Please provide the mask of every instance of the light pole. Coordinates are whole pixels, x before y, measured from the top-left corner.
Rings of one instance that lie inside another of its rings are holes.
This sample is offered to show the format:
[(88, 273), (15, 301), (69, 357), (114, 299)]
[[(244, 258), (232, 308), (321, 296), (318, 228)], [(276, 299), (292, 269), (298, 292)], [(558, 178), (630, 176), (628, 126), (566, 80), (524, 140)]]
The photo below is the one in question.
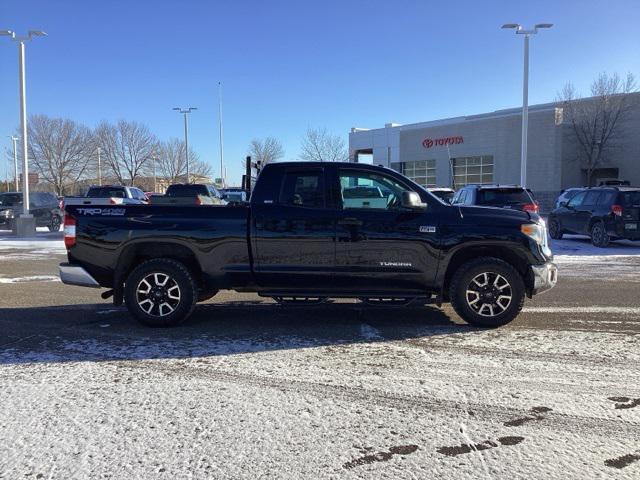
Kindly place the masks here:
[(27, 121), (26, 100), (25, 54), (25, 43), (30, 40), (35, 36), (46, 36), (46, 32), (34, 30), (28, 31), (27, 35), (20, 36), (16, 36), (15, 32), (8, 30), (2, 30), (0, 35), (8, 36), (18, 44), (19, 62), (19, 84), (21, 133), (23, 164), (23, 212), (21, 216), (16, 219), (16, 232), (21, 236), (27, 236), (35, 234), (35, 220), (29, 213), (28, 154)]
[(222, 87), (221, 82), (218, 83), (219, 91), (219, 135), (220, 157), (220, 175), (221, 179), (222, 187), (225, 187), (225, 177), (224, 160), (223, 137), (223, 131), (222, 108)]
[(12, 136), (8, 137), (11, 138), (13, 146), (14, 173), (15, 191), (18, 192), (19, 190), (19, 179), (18, 171), (17, 148), (17, 142), (20, 138), (12, 135)]
[(528, 123), (528, 88), (529, 66), (529, 37), (538, 33), (538, 30), (543, 28), (547, 29), (552, 27), (554, 24), (546, 23), (536, 24), (533, 29), (526, 30), (519, 24), (512, 23), (502, 25), (502, 29), (515, 29), (516, 34), (524, 35), (524, 66), (523, 91), (522, 124), (521, 159), (521, 178), (520, 182), (522, 187), (526, 187), (527, 177), (527, 145)]
[(102, 182), (101, 165), (101, 148), (97, 146), (97, 161), (98, 173), (97, 171), (98, 177), (98, 182), (99, 186), (102, 186)]
[(175, 107), (172, 109), (184, 115), (184, 125), (185, 147), (186, 173), (186, 183), (189, 184), (190, 182), (189, 157), (188, 138), (188, 116), (192, 111), (197, 110), (197, 107), (191, 107), (183, 108), (179, 107)]

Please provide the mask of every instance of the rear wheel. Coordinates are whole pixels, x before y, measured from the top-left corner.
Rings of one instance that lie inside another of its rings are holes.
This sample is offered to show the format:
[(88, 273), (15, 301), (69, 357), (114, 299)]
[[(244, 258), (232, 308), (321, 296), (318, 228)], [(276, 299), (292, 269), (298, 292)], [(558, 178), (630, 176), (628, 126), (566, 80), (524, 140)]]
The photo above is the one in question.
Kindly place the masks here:
[(500, 259), (488, 257), (483, 257), (464, 264), (455, 272), (450, 285), (450, 298), (452, 306), (458, 315), (469, 324), (482, 327), (496, 327), (504, 325), (515, 319), (523, 307), (525, 295), (525, 286), (521, 275), (508, 263)]
[(593, 245), (600, 248), (604, 248), (608, 246), (610, 242), (610, 238), (606, 231), (605, 224), (601, 221), (597, 221), (592, 225), (591, 230), (591, 240)]
[(549, 234), (551, 238), (555, 240), (559, 240), (563, 238), (563, 233), (559, 224), (558, 220), (554, 219), (549, 222)]
[(192, 312), (196, 303), (198, 290), (192, 275), (183, 263), (170, 259), (152, 259), (139, 264), (130, 274), (125, 283), (125, 302), (130, 313), (142, 324), (152, 327), (169, 327), (174, 326), (187, 318)]

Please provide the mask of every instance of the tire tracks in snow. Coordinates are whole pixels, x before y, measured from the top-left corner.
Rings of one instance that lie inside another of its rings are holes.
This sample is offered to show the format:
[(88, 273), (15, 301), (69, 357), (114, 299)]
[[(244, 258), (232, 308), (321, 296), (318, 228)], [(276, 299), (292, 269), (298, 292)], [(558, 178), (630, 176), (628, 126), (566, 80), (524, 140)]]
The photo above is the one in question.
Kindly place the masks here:
[[(173, 376), (258, 387), (264, 387), (303, 394), (308, 394), (323, 398), (331, 397), (337, 399), (373, 404), (397, 409), (428, 410), (435, 413), (456, 414), (472, 411), (475, 419), (482, 421), (490, 421), (502, 423), (527, 414), (530, 410), (503, 406), (461, 402), (454, 400), (444, 400), (415, 395), (344, 385), (334, 385), (326, 383), (284, 378), (270, 377), (246, 373), (228, 372), (222, 370), (191, 366), (184, 363), (170, 365), (151, 360), (134, 362), (117, 362), (118, 366), (130, 369)], [(640, 441), (640, 423), (614, 419), (607, 419), (599, 417), (588, 417), (550, 411), (543, 420), (530, 425), (535, 428), (568, 431), (572, 432), (581, 431), (617, 437), (625, 435), (627, 439)]]

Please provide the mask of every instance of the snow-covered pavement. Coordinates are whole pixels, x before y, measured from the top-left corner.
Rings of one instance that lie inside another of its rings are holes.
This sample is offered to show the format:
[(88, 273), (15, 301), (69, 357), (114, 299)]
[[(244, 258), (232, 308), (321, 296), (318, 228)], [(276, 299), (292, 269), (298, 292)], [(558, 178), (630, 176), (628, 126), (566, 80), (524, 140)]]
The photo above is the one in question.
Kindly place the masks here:
[(0, 240), (0, 478), (139, 478), (143, 479), (268, 478), (402, 478), (509, 479), (522, 478), (581, 479), (590, 478), (635, 479), (640, 477), (640, 304), (637, 299), (640, 276), (640, 249), (632, 244), (594, 250), (583, 240), (569, 239), (553, 243), (561, 277), (555, 289), (528, 302), (518, 321), (498, 330), (480, 330), (464, 326), (448, 307), (373, 308), (347, 301), (323, 306), (283, 308), (253, 295), (224, 292), (198, 309), (188, 323), (174, 330), (148, 330), (132, 322), (125, 310), (101, 301), (95, 290), (69, 287), (52, 280), (64, 252), (59, 233), (26, 241)]

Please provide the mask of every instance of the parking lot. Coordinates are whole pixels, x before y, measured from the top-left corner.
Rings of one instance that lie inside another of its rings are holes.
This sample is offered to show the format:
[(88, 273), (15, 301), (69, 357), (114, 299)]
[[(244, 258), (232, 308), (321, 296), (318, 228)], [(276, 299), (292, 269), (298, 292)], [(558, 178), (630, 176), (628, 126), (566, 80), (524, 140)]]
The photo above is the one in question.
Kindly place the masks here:
[(372, 307), (348, 300), (313, 307), (284, 307), (252, 294), (224, 292), (197, 308), (193, 316), (178, 329), (152, 330), (134, 323), (124, 308), (100, 299), (98, 290), (66, 286), (57, 281), (57, 264), (65, 258), (60, 233), (41, 233), (35, 241), (18, 241), (0, 231), (0, 478), (473, 478), (497, 476), (516, 478), (636, 478), (640, 477), (640, 244), (613, 244), (607, 249), (593, 249), (586, 239), (570, 238), (553, 244), (560, 270), (558, 287), (527, 302), (521, 316), (509, 326), (494, 330), (473, 329), (459, 320), (448, 306)]

